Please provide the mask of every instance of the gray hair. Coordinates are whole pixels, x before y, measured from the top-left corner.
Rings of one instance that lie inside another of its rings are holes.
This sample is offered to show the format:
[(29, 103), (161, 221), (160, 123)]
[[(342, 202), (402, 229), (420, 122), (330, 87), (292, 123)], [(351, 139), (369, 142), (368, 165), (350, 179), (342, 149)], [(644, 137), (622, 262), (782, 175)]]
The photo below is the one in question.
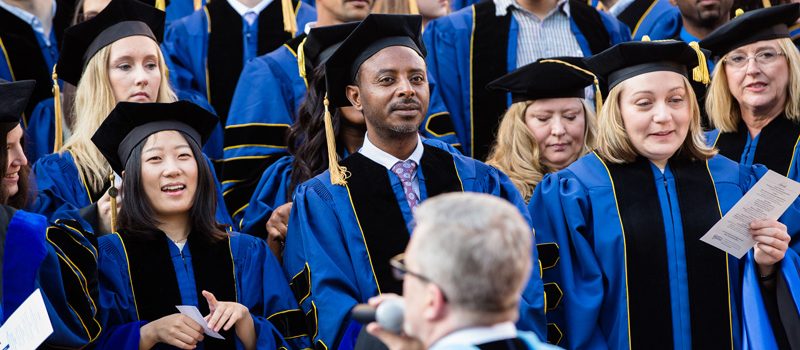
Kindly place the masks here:
[(418, 264), (418, 269), (441, 288), (452, 308), (479, 314), (496, 314), (517, 308), (521, 292), (529, 277), (532, 266), (533, 233), (517, 208), (504, 199), (484, 194), (472, 193), (452, 193), (435, 197), (423, 203), (415, 213), (416, 226), (413, 238), (419, 240), (415, 246), (415, 259)]

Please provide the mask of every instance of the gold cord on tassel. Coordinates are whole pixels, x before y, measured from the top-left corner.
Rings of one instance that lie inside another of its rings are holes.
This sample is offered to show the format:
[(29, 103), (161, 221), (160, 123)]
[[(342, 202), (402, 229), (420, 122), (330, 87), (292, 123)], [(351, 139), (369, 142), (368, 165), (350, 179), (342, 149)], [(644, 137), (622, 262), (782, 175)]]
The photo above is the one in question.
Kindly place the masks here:
[(194, 11), (196, 11), (202, 8), (203, 5), (202, 0), (193, 0), (193, 5)]
[(596, 115), (599, 115), (603, 103), (602, 94), (597, 76), (589, 70), (584, 69), (580, 67), (564, 61), (552, 59), (547, 59), (539, 61), (542, 63), (555, 63), (564, 65), (583, 73), (592, 77), (595, 90), (595, 99)]
[(764, 8), (769, 8), (771, 7), (771, 3), (770, 0), (762, 0), (763, 9)]
[(165, 11), (166, 5), (166, 0), (155, 0), (155, 8), (156, 8), (162, 11)]
[(419, 14), (419, 10), (417, 0), (408, 0), (409, 10), (409, 14), (415, 15)]
[(298, 31), (295, 13), (294, 12), (292, 2), (291, 0), (281, 0), (282, 14), (283, 19), (284, 31), (290, 33), (293, 38)]
[(694, 41), (689, 43), (689, 46), (695, 51), (698, 60), (698, 64), (692, 71), (693, 80), (707, 85), (710, 81), (710, 75), (708, 70), (707, 63), (705, 55), (700, 48), (699, 44)]
[(346, 179), (349, 178), (349, 173), (346, 167), (342, 166), (338, 163), (338, 156), (336, 149), (335, 138), (332, 119), (329, 109), (329, 101), (326, 93), (323, 101), (325, 110), (324, 113), (324, 122), (326, 137), (329, 162), (329, 167), (331, 182), (332, 184), (345, 186), (347, 183)]
[(740, 8), (739, 8), (735, 10), (735, 17), (738, 17), (742, 15), (743, 13), (744, 15), (744, 10)]
[(297, 58), (299, 74), (303, 79), (305, 84), (306, 88), (308, 88), (307, 73), (306, 71), (304, 47), (307, 38), (304, 38), (298, 47), (297, 54)]
[(110, 197), (111, 213), (111, 221), (110, 219), (111, 232), (116, 232), (117, 201), (116, 198), (118, 194), (118, 190), (115, 186), (115, 176), (113, 172), (109, 175), (110, 187), (108, 190), (108, 193)]
[(53, 89), (52, 89), (54, 97), (54, 107), (55, 121), (54, 119), (55, 129), (54, 133), (55, 135), (54, 146), (53, 153), (58, 152), (61, 148), (63, 144), (63, 114), (61, 100), (61, 95), (60, 88), (58, 84), (58, 77), (56, 71), (56, 65), (54, 65), (52, 73)]

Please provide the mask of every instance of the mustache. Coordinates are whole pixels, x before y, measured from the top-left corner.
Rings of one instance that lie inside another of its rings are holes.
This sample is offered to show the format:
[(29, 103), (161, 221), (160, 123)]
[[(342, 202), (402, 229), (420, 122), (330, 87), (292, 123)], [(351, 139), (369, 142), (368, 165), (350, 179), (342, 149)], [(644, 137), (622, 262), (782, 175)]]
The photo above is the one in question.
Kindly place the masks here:
[(392, 103), (389, 107), (391, 111), (398, 110), (409, 110), (418, 109), (418, 111), (422, 107), (420, 102), (414, 98), (407, 98), (400, 101)]

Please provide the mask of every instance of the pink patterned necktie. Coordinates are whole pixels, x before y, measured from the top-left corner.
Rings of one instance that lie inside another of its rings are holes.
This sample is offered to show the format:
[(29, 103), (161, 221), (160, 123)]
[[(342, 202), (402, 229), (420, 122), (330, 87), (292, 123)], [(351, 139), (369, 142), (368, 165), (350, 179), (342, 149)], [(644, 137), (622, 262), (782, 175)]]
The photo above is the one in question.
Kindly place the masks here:
[(417, 166), (416, 162), (412, 160), (408, 160), (404, 161), (399, 161), (392, 166), (391, 171), (398, 176), (401, 181), (408, 204), (412, 211), (412, 212), (417, 208), (419, 198), (413, 190), (412, 183)]

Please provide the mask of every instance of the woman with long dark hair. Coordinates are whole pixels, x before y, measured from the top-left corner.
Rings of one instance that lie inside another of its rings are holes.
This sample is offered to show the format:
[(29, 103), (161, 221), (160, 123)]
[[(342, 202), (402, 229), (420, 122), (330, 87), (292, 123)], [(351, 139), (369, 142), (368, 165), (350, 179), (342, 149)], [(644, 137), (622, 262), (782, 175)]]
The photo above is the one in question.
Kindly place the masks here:
[[(258, 349), (307, 346), (303, 320), (280, 266), (263, 241), (248, 235), (230, 232), (214, 218), (217, 199), (212, 170), (201, 156), (201, 148), (218, 121), (216, 117), (193, 103), (179, 101), (172, 103), (119, 103), (91, 139), (114, 170), (123, 175), (122, 196), (118, 231), (96, 238), (97, 255), (96, 266), (87, 259), (76, 259), (82, 252), (75, 242), (90, 250), (93, 237), (71, 234), (75, 241), (60, 240), (57, 246), (76, 262), (75, 266), (86, 276), (98, 275), (97, 293), (88, 293), (97, 310), (76, 308), (75, 314), (85, 323), (102, 325), (90, 339), (96, 347), (136, 346), (149, 349), (169, 345), (182, 348), (229, 349)], [(175, 305), (191, 305), (199, 309), (211, 329), (222, 334), (224, 340), (206, 336), (198, 322), (178, 312)]]

